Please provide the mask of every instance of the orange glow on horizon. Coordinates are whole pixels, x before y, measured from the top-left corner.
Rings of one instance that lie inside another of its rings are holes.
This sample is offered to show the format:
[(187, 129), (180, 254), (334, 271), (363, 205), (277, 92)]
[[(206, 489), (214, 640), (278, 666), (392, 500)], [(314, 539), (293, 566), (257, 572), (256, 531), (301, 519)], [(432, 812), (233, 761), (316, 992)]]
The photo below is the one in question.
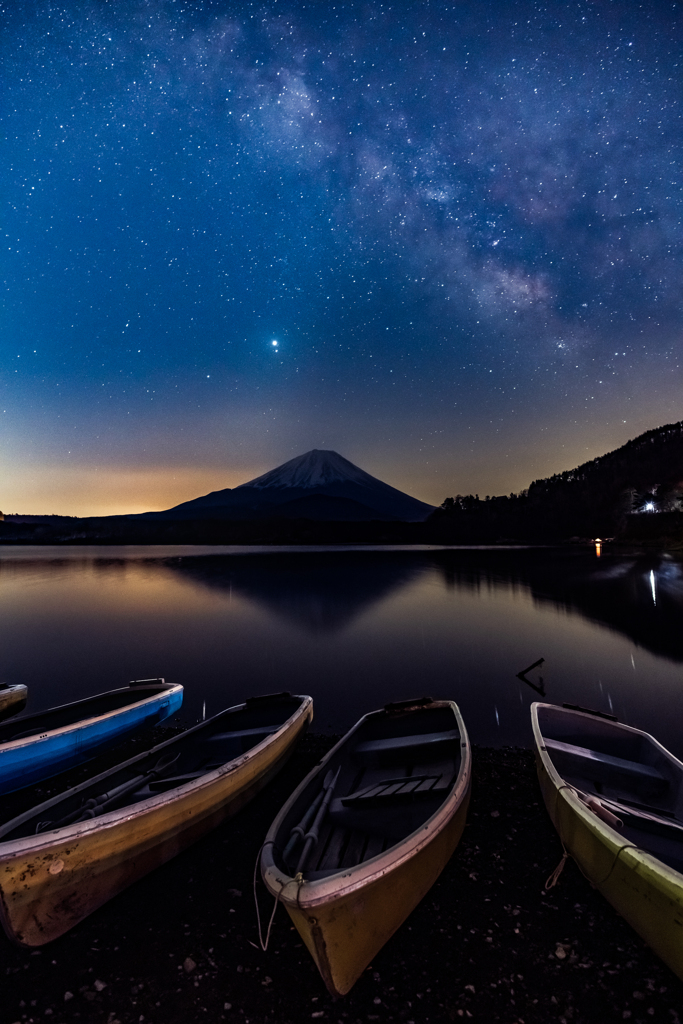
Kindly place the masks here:
[(130, 514), (166, 509), (216, 490), (237, 486), (263, 472), (262, 468), (229, 470), (222, 467), (159, 467), (137, 468), (115, 467), (71, 467), (42, 465), (3, 473), (5, 481), (2, 491), (2, 510), (4, 514), (43, 515), (51, 514), (82, 517)]

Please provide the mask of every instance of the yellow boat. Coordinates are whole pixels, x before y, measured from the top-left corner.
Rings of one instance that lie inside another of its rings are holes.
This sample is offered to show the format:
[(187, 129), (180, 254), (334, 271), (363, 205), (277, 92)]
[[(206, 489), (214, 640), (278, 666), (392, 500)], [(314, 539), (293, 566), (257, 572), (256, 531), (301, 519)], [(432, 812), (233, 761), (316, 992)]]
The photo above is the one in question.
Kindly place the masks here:
[(331, 995), (346, 995), (365, 968), (433, 885), (454, 851), (465, 825), (471, 782), (471, 750), (462, 717), (454, 702), (423, 700), (391, 705), (363, 717), (302, 783), (275, 819), (262, 850), (261, 869), (265, 885), (286, 909), (313, 958)]
[(177, 854), (243, 807), (282, 766), (312, 718), (312, 698), (279, 694), (249, 700), (36, 807), (0, 827), (0, 920), (9, 938), (25, 947), (41, 946), (65, 933), (117, 893)]
[(581, 709), (534, 703), (531, 708), (538, 774), (545, 804), (566, 850), (585, 875), (679, 978), (683, 978), (683, 764), (646, 732), (621, 724), (611, 717)]

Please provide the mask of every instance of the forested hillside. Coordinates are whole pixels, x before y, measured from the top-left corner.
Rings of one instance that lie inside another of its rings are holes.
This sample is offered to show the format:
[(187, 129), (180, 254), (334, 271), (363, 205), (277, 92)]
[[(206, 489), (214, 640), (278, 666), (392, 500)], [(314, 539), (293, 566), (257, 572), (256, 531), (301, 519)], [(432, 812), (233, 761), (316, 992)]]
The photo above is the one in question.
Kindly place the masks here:
[(577, 468), (532, 483), (528, 490), (515, 495), (481, 498), (477, 495), (448, 497), (431, 518), (434, 527), (450, 538), (465, 541), (516, 539), (527, 541), (555, 540), (576, 537), (614, 536), (635, 537), (683, 535), (683, 421), (646, 432), (618, 449), (585, 463)]

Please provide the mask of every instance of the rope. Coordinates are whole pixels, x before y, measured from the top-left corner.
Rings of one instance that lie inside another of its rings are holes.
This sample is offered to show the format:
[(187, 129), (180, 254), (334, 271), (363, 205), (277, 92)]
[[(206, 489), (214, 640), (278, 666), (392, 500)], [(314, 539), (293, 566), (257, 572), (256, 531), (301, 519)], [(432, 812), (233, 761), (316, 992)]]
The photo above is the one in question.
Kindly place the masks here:
[[(567, 860), (570, 855), (567, 851), (560, 833), (560, 837), (563, 848), (563, 855), (559, 863), (546, 881), (544, 887), (544, 892), (548, 892), (552, 888), (556, 886), (564, 868)], [(561, 791), (565, 789), (579, 795), (574, 787), (566, 783), (558, 788), (558, 798)]]
[[(623, 821), (611, 812), (598, 798), (584, 792), (569, 784), (565, 783), (558, 788), (558, 800), (560, 791), (566, 790), (572, 793), (590, 810), (600, 819), (615, 829), (623, 828)], [(560, 833), (564, 853), (561, 861), (545, 883), (544, 891), (548, 891), (556, 885), (565, 865), (567, 859), (570, 855), (565, 847)], [(576, 864), (584, 875), (593, 884), (589, 876), (583, 870), (580, 864)]]
[(262, 951), (266, 952), (268, 948), (273, 922), (279, 901), (285, 887), (293, 881), (298, 882), (297, 901), (301, 886), (304, 880), (301, 872), (298, 873), (295, 878), (281, 884), (280, 889), (275, 898), (272, 912), (269, 921), (265, 941), (262, 934), (262, 927), (256, 889), (257, 883), (257, 871), (262, 852), (266, 844), (262, 844), (264, 845), (259, 849), (255, 863), (253, 879), (253, 890), (257, 921), (259, 942)]
[(545, 883), (544, 890), (547, 893), (551, 888), (555, 887), (564, 868), (569, 855), (563, 844), (563, 855), (560, 862)]

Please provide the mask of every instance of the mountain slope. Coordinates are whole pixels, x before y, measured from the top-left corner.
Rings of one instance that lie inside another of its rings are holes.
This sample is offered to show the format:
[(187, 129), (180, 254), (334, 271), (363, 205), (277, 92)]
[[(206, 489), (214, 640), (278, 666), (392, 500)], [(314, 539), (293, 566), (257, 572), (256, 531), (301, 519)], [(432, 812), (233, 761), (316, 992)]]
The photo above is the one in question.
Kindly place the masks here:
[(334, 451), (313, 449), (240, 486), (236, 490), (249, 487), (265, 490), (270, 488), (293, 487), (308, 489), (318, 489), (337, 482), (350, 482), (372, 487), (379, 484), (383, 487), (387, 486), (358, 467)]
[(144, 514), (143, 518), (182, 519), (234, 519), (297, 518), (333, 521), (370, 521), (375, 520), (417, 522), (424, 521), (435, 508), (375, 478), (335, 452), (315, 449), (235, 488), (216, 491), (161, 512)]

